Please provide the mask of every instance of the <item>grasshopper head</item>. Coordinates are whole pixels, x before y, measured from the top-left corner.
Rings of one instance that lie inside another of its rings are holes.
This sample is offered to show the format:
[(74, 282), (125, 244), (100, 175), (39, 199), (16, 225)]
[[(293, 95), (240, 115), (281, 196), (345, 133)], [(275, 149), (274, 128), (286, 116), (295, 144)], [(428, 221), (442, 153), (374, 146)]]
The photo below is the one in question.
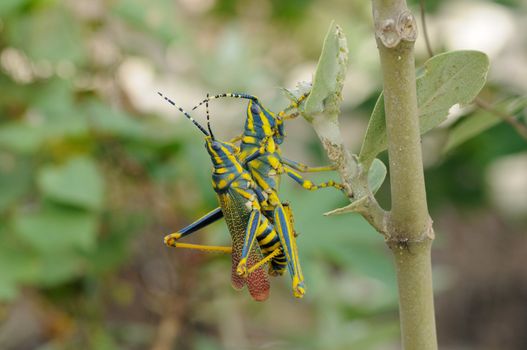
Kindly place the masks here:
[(258, 101), (250, 100), (248, 104), (246, 125), (245, 126), (246, 131), (259, 139), (270, 136), (274, 137), (276, 142), (280, 144), (283, 140), (283, 122), (278, 116), (261, 105)]
[(236, 153), (239, 151), (237, 147), (231, 143), (219, 141), (208, 135), (205, 139), (205, 146), (210, 156), (212, 161), (215, 168), (222, 167), (230, 167), (237, 166), (241, 167), (236, 157)]

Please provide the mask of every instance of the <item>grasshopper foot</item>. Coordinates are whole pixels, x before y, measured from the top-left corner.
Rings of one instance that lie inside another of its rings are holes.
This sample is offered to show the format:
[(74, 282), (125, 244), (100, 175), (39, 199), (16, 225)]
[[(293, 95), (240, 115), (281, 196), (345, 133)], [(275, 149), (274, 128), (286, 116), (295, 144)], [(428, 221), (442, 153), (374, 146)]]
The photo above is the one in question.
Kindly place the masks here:
[(293, 293), (294, 297), (299, 298), (303, 298), (303, 295), (304, 297), (306, 291), (305, 289), (305, 285), (303, 281), (299, 281), (296, 277), (293, 282)]
[(176, 246), (176, 242), (181, 236), (181, 234), (179, 233), (172, 233), (164, 237), (164, 243), (168, 246), (174, 247)]
[(247, 259), (245, 258), (243, 259), (241, 259), (237, 267), (237, 269), (236, 271), (239, 277), (240, 276), (245, 278), (248, 276)]

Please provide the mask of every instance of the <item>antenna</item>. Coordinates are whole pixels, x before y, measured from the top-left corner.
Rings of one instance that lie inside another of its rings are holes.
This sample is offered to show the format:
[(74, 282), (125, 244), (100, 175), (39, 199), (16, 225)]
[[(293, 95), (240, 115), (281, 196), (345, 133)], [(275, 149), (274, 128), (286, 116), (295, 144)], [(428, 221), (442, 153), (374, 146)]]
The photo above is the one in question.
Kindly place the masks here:
[(208, 99), (209, 99), (209, 95), (207, 92), (206, 110), (207, 123), (207, 127), (209, 131), (210, 135), (213, 140), (215, 139), (213, 133), (211, 129), (210, 122), (209, 108), (209, 104)]
[(202, 126), (188, 113), (180, 107), (175, 104), (172, 100), (162, 94), (163, 93), (158, 92), (158, 95), (162, 97), (168, 102), (175, 107), (187, 117), (194, 125), (198, 127), (201, 132), (206, 136), (210, 136), (203, 126)]
[(192, 108), (192, 112), (193, 111), (202, 105), (209, 102), (210, 101), (216, 99), (228, 97), (233, 98), (246, 99), (251, 100), (257, 103), (258, 103), (258, 98), (255, 96), (247, 94), (241, 93), (222, 93), (224, 94), (220, 94), (213, 96), (209, 96), (207, 93), (207, 98)]

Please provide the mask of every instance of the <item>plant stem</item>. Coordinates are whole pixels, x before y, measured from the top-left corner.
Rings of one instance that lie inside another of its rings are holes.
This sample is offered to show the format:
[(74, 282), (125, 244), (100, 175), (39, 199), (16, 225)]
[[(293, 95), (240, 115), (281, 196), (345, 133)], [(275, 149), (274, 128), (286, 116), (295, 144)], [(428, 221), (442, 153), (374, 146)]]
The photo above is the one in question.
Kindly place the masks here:
[(373, 14), (384, 83), (386, 126), (387, 134), (392, 202), (392, 208), (387, 222), (388, 244), (394, 254), (398, 281), (401, 327), (403, 348), (407, 350), (437, 350), (434, 310), (431, 269), (431, 245), (433, 238), (433, 231), (427, 207), (420, 139), (416, 91), (414, 52), (413, 48), (417, 33), (415, 19), (408, 9), (404, 0), (373, 0)]
[(427, 241), (419, 243), (410, 243), (402, 244), (390, 240), (389, 245), (394, 255), (398, 284), (401, 334), (403, 349), (408, 350), (437, 350), (437, 343), (434, 314), (431, 263), (430, 255), (431, 247), (431, 241)]

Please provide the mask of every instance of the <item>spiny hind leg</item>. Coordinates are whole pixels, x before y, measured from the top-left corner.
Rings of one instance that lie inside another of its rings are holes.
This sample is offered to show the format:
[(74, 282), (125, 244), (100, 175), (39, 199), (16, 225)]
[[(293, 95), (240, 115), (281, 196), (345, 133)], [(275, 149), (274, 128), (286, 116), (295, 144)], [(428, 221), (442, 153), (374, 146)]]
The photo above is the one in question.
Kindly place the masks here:
[(288, 219), (291, 227), (293, 230), (294, 237), (298, 237), (300, 235), (299, 234), (296, 230), (294, 224), (294, 218), (292, 210), (289, 202), (282, 202), (281, 204)]
[(217, 253), (232, 254), (232, 247), (228, 246), (215, 246), (195, 244), (183, 243), (178, 243), (169, 236), (168, 234), (165, 238), (165, 244), (171, 247), (178, 248), (197, 250), (210, 253)]
[(291, 221), (284, 207), (280, 204), (275, 208), (273, 218), (275, 228), (279, 236), (287, 259), (288, 269), (289, 270), (293, 281), (292, 283), (294, 297), (302, 298), (305, 293), (305, 288), (304, 279), (299, 261), (296, 240), (293, 229), (291, 225)]
[(246, 228), (242, 251), (240, 258), (236, 271), (239, 276), (246, 277), (248, 276), (248, 269), (247, 265), (249, 252), (250, 252), (254, 243), (260, 223), (261, 214), (258, 209), (252, 209)]

